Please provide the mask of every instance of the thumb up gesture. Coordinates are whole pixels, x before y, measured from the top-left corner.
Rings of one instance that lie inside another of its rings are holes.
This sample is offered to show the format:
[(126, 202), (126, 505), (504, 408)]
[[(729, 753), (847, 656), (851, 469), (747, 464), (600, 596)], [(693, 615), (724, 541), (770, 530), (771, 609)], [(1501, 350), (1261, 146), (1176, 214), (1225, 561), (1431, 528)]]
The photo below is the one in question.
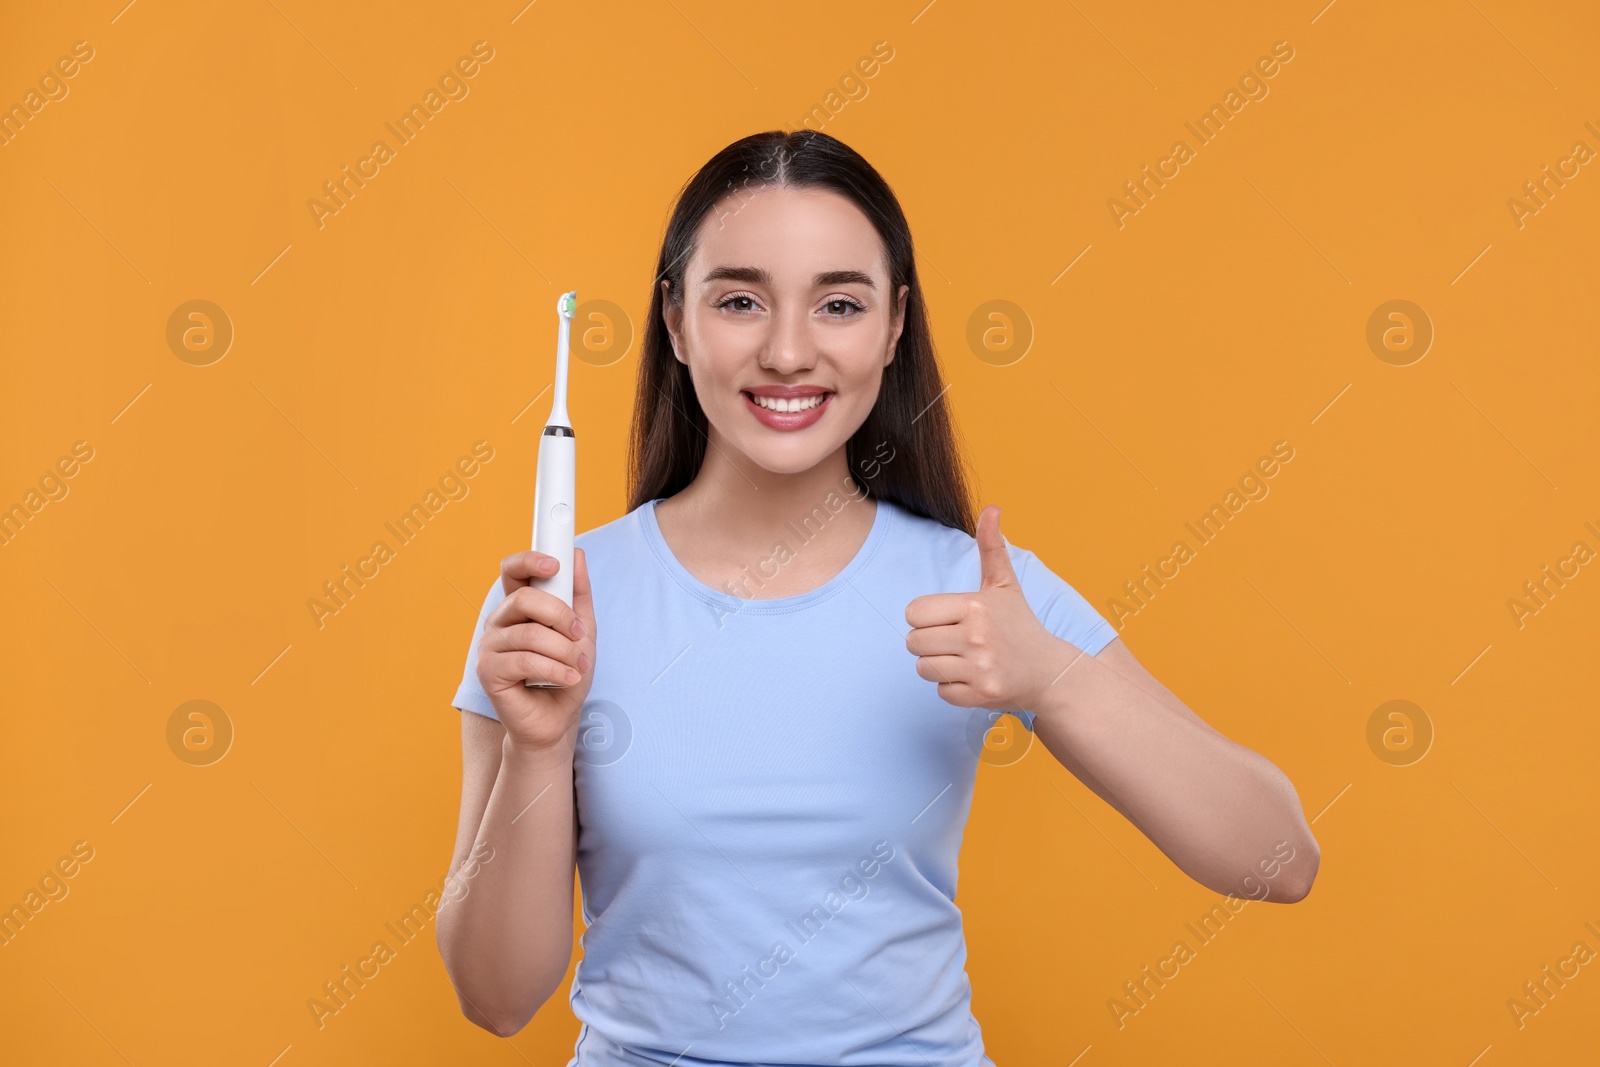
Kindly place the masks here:
[(1035, 710), (1044, 692), (1079, 652), (1073, 646), (1049, 632), (1030, 608), (1011, 563), (1009, 551), (1000, 530), (1000, 507), (991, 504), (981, 511), (976, 529), (981, 562), (981, 583), (978, 591), (931, 594), (917, 597), (908, 604), (904, 617), (912, 629), (906, 639), (907, 650), (917, 657), (916, 670), (920, 677), (938, 683), (938, 695), (955, 706), (1003, 711)]

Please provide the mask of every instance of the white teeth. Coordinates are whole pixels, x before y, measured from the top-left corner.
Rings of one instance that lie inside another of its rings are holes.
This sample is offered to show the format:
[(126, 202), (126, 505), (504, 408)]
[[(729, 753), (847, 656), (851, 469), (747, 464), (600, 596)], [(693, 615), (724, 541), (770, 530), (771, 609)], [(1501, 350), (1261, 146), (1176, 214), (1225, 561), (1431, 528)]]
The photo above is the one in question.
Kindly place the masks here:
[(829, 394), (821, 393), (806, 397), (785, 399), (771, 397), (750, 393), (757, 405), (774, 411), (789, 413), (803, 411), (818, 406)]

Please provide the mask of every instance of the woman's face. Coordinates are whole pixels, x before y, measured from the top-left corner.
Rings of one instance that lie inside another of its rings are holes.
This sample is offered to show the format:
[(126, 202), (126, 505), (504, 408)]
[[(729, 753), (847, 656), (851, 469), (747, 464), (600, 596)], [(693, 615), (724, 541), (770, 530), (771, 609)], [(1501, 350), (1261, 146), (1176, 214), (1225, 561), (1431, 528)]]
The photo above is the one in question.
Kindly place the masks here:
[[(869, 218), (850, 200), (829, 190), (762, 187), (747, 196), (730, 195), (706, 216), (699, 228), (696, 247), (683, 271), (685, 292), (681, 308), (666, 307), (665, 318), (677, 359), (689, 367), (692, 382), (718, 448), (732, 448), (773, 473), (803, 473), (839, 451), (868, 417), (903, 326), (908, 285), (891, 294), (885, 249)], [(786, 413), (763, 409), (757, 395), (781, 408), (800, 408)], [(810, 395), (774, 400), (774, 394), (798, 392)]]

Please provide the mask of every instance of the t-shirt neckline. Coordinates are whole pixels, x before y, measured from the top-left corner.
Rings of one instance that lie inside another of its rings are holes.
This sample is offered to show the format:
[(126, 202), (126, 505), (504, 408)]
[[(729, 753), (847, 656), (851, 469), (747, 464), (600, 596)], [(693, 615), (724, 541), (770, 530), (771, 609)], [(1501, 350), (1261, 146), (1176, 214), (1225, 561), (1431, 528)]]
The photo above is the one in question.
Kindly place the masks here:
[[(664, 539), (655, 514), (655, 505), (665, 498), (653, 498), (638, 509), (639, 524), (646, 540), (662, 565), (680, 586), (697, 599), (733, 614), (778, 614), (806, 608), (834, 596), (867, 566), (883, 544), (893, 520), (893, 504), (877, 497), (874, 521), (864, 542), (846, 566), (821, 585), (804, 593), (786, 597), (750, 599), (715, 589), (699, 580), (681, 564)], [(795, 538), (785, 538), (784, 543), (795, 553), (804, 551)], [(867, 498), (851, 498), (851, 504)]]

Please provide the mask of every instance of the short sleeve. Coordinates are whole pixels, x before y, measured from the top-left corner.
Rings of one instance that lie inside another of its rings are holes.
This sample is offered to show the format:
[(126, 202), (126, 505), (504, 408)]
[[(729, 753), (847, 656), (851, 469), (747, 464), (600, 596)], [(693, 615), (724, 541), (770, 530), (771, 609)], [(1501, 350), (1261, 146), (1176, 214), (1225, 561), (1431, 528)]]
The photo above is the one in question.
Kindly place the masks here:
[(481, 605), (467, 653), (463, 675), (451, 705), (463, 711), (470, 711), (499, 721), (487, 696), (476, 675), (477, 653), (487, 617), (505, 599), (500, 577), (497, 573)]
[[(1072, 586), (1054, 572), (1034, 552), (1009, 545), (1013, 565), (1028, 603), (1048, 631), (1092, 656), (1098, 654), (1117, 634), (1115, 628)], [(1029, 731), (1033, 729), (1033, 711), (1024, 711), (1017, 714)]]

